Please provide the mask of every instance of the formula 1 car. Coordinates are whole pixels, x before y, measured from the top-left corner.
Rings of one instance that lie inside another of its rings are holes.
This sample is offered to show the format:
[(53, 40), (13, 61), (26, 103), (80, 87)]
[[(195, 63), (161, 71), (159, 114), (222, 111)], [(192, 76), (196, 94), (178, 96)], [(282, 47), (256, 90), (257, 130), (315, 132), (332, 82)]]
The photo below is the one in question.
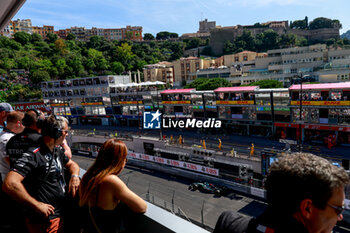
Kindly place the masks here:
[(197, 182), (190, 184), (188, 188), (189, 190), (194, 191), (198, 190), (205, 193), (211, 193), (216, 195), (214, 196), (221, 196), (224, 194), (225, 190), (225, 188), (221, 188), (214, 185), (210, 183), (206, 182)]

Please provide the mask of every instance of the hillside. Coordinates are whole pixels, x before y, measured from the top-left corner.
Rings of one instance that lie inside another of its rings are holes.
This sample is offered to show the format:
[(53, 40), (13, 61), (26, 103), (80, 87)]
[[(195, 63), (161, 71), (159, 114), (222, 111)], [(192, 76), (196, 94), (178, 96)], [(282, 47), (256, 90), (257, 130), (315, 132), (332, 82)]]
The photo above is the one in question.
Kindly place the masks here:
[(343, 33), (340, 37), (342, 38), (346, 38), (350, 39), (350, 30), (346, 31), (348, 32)]

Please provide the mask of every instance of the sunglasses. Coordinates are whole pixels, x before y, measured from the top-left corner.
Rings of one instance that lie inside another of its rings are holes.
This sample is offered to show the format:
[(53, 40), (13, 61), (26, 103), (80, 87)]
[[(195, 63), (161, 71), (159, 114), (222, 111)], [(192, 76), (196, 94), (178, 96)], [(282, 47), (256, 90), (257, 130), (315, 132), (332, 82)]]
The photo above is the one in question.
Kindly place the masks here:
[(343, 214), (343, 213), (345, 210), (345, 205), (341, 206), (341, 207), (333, 205), (327, 203), (328, 206), (334, 209), (336, 213), (338, 216), (342, 214)]

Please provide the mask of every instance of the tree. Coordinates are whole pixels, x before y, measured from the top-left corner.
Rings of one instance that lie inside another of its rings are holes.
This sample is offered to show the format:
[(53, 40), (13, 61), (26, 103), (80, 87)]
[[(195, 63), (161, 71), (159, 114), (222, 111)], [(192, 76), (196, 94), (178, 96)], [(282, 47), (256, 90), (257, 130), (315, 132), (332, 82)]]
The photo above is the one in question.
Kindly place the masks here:
[(319, 18), (315, 18), (309, 25), (309, 29), (313, 29), (328, 28), (341, 28), (342, 26), (339, 21), (340, 20), (332, 20), (328, 18), (320, 17)]
[(155, 38), (152, 34), (148, 33), (145, 33), (143, 39), (147, 41), (152, 40), (156, 39)]
[(30, 70), (32, 64), (32, 60), (27, 56), (23, 56), (25, 57), (21, 57), (16, 61), (17, 63), (17, 67), (20, 69)]
[(69, 32), (66, 38), (66, 40), (73, 40), (73, 42), (76, 38), (76, 36), (74, 34), (70, 33)]
[(3, 58), (5, 59), (0, 59), (0, 67), (6, 70), (9, 70), (15, 67), (15, 63), (14, 59), (10, 58)]
[(58, 39), (58, 35), (53, 33), (48, 33), (46, 36), (46, 41), (49, 43), (53, 43)]
[[(271, 88), (283, 88), (283, 83), (276, 80), (259, 80), (259, 81), (248, 84), (247, 86), (258, 86), (262, 89)], [(244, 86), (243, 84), (242, 86)]]
[(271, 49), (275, 49), (278, 48), (279, 42), (279, 37), (278, 33), (270, 29), (265, 31), (261, 34), (260, 38), (262, 42), (261, 46), (262, 46), (261, 50), (266, 51)]
[(296, 29), (306, 29), (308, 25), (307, 24), (306, 20), (297, 20), (293, 22), (292, 22), (290, 26), (291, 28)]
[(159, 40), (166, 40), (170, 38), (178, 38), (178, 34), (177, 33), (173, 33), (165, 31), (163, 31), (158, 33), (157, 32), (156, 39)]
[(33, 33), (31, 36), (31, 43), (33, 43), (38, 42), (43, 40), (41, 35), (37, 33)]
[(223, 78), (196, 78), (195, 81), (185, 86), (185, 88), (196, 88), (196, 90), (213, 90), (218, 88), (219, 87), (229, 87), (233, 85), (225, 79)]
[(125, 68), (122, 63), (118, 62), (112, 62), (111, 67), (112, 71), (116, 74), (119, 75), (125, 71)]
[(201, 42), (199, 38), (193, 38), (189, 40), (186, 44), (186, 49), (190, 49), (199, 47), (200, 43)]
[(50, 76), (48, 72), (43, 70), (36, 70), (38, 71), (35, 71), (31, 74), (30, 81), (31, 79), (32, 83), (37, 84), (44, 81), (48, 81), (50, 80)]
[(56, 50), (62, 55), (66, 54), (67, 52), (66, 48), (66, 44), (64, 43), (63, 39), (59, 38), (61, 39), (58, 39), (54, 42)]
[(254, 38), (251, 33), (250, 31), (244, 30), (242, 34), (242, 35), (237, 36), (235, 40), (235, 44), (236, 48), (242, 48), (244, 50), (248, 50), (252, 51), (255, 50), (255, 43)]
[(16, 32), (14, 35), (14, 40), (18, 42), (22, 45), (24, 45), (28, 44), (31, 40), (32, 39), (31, 35), (25, 32)]
[(131, 48), (131, 47), (128, 43), (124, 43), (120, 45), (122, 46), (118, 46), (116, 50), (116, 55), (117, 61), (121, 62), (123, 65), (123, 66), (127, 68), (127, 70), (131, 70), (132, 68), (131, 62), (132, 60), (135, 56), (132, 51)]
[(295, 34), (289, 33), (287, 34), (283, 34), (280, 39), (280, 43), (279, 43), (281, 48), (286, 48), (295, 47), (297, 42), (297, 36)]
[(133, 32), (131, 31), (127, 31), (125, 34), (126, 39), (128, 40), (132, 40), (133, 38)]
[(232, 54), (236, 51), (236, 47), (235, 44), (230, 42), (231, 41), (226, 41), (224, 45), (223, 52), (224, 55), (228, 54)]
[(62, 77), (64, 76), (65, 70), (67, 67), (67, 66), (66, 62), (64, 58), (61, 58), (57, 60), (55, 64), (56, 70), (57, 68), (58, 74), (61, 78)]

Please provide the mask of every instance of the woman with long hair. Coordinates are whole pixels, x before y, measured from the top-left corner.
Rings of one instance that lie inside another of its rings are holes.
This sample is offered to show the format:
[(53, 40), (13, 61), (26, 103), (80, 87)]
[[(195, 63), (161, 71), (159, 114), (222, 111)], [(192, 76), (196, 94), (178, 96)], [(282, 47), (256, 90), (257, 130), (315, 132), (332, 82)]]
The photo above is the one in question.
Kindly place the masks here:
[(123, 141), (115, 139), (109, 139), (102, 145), (94, 163), (87, 171), (82, 178), (79, 191), (80, 199), (79, 204), (83, 210), (83, 226), (84, 232), (118, 232), (121, 223), (117, 220), (125, 216), (124, 210), (126, 209), (121, 206), (127, 206), (133, 213), (146, 213), (147, 205), (145, 201), (129, 189), (118, 176), (123, 169), (127, 161), (127, 148)]

